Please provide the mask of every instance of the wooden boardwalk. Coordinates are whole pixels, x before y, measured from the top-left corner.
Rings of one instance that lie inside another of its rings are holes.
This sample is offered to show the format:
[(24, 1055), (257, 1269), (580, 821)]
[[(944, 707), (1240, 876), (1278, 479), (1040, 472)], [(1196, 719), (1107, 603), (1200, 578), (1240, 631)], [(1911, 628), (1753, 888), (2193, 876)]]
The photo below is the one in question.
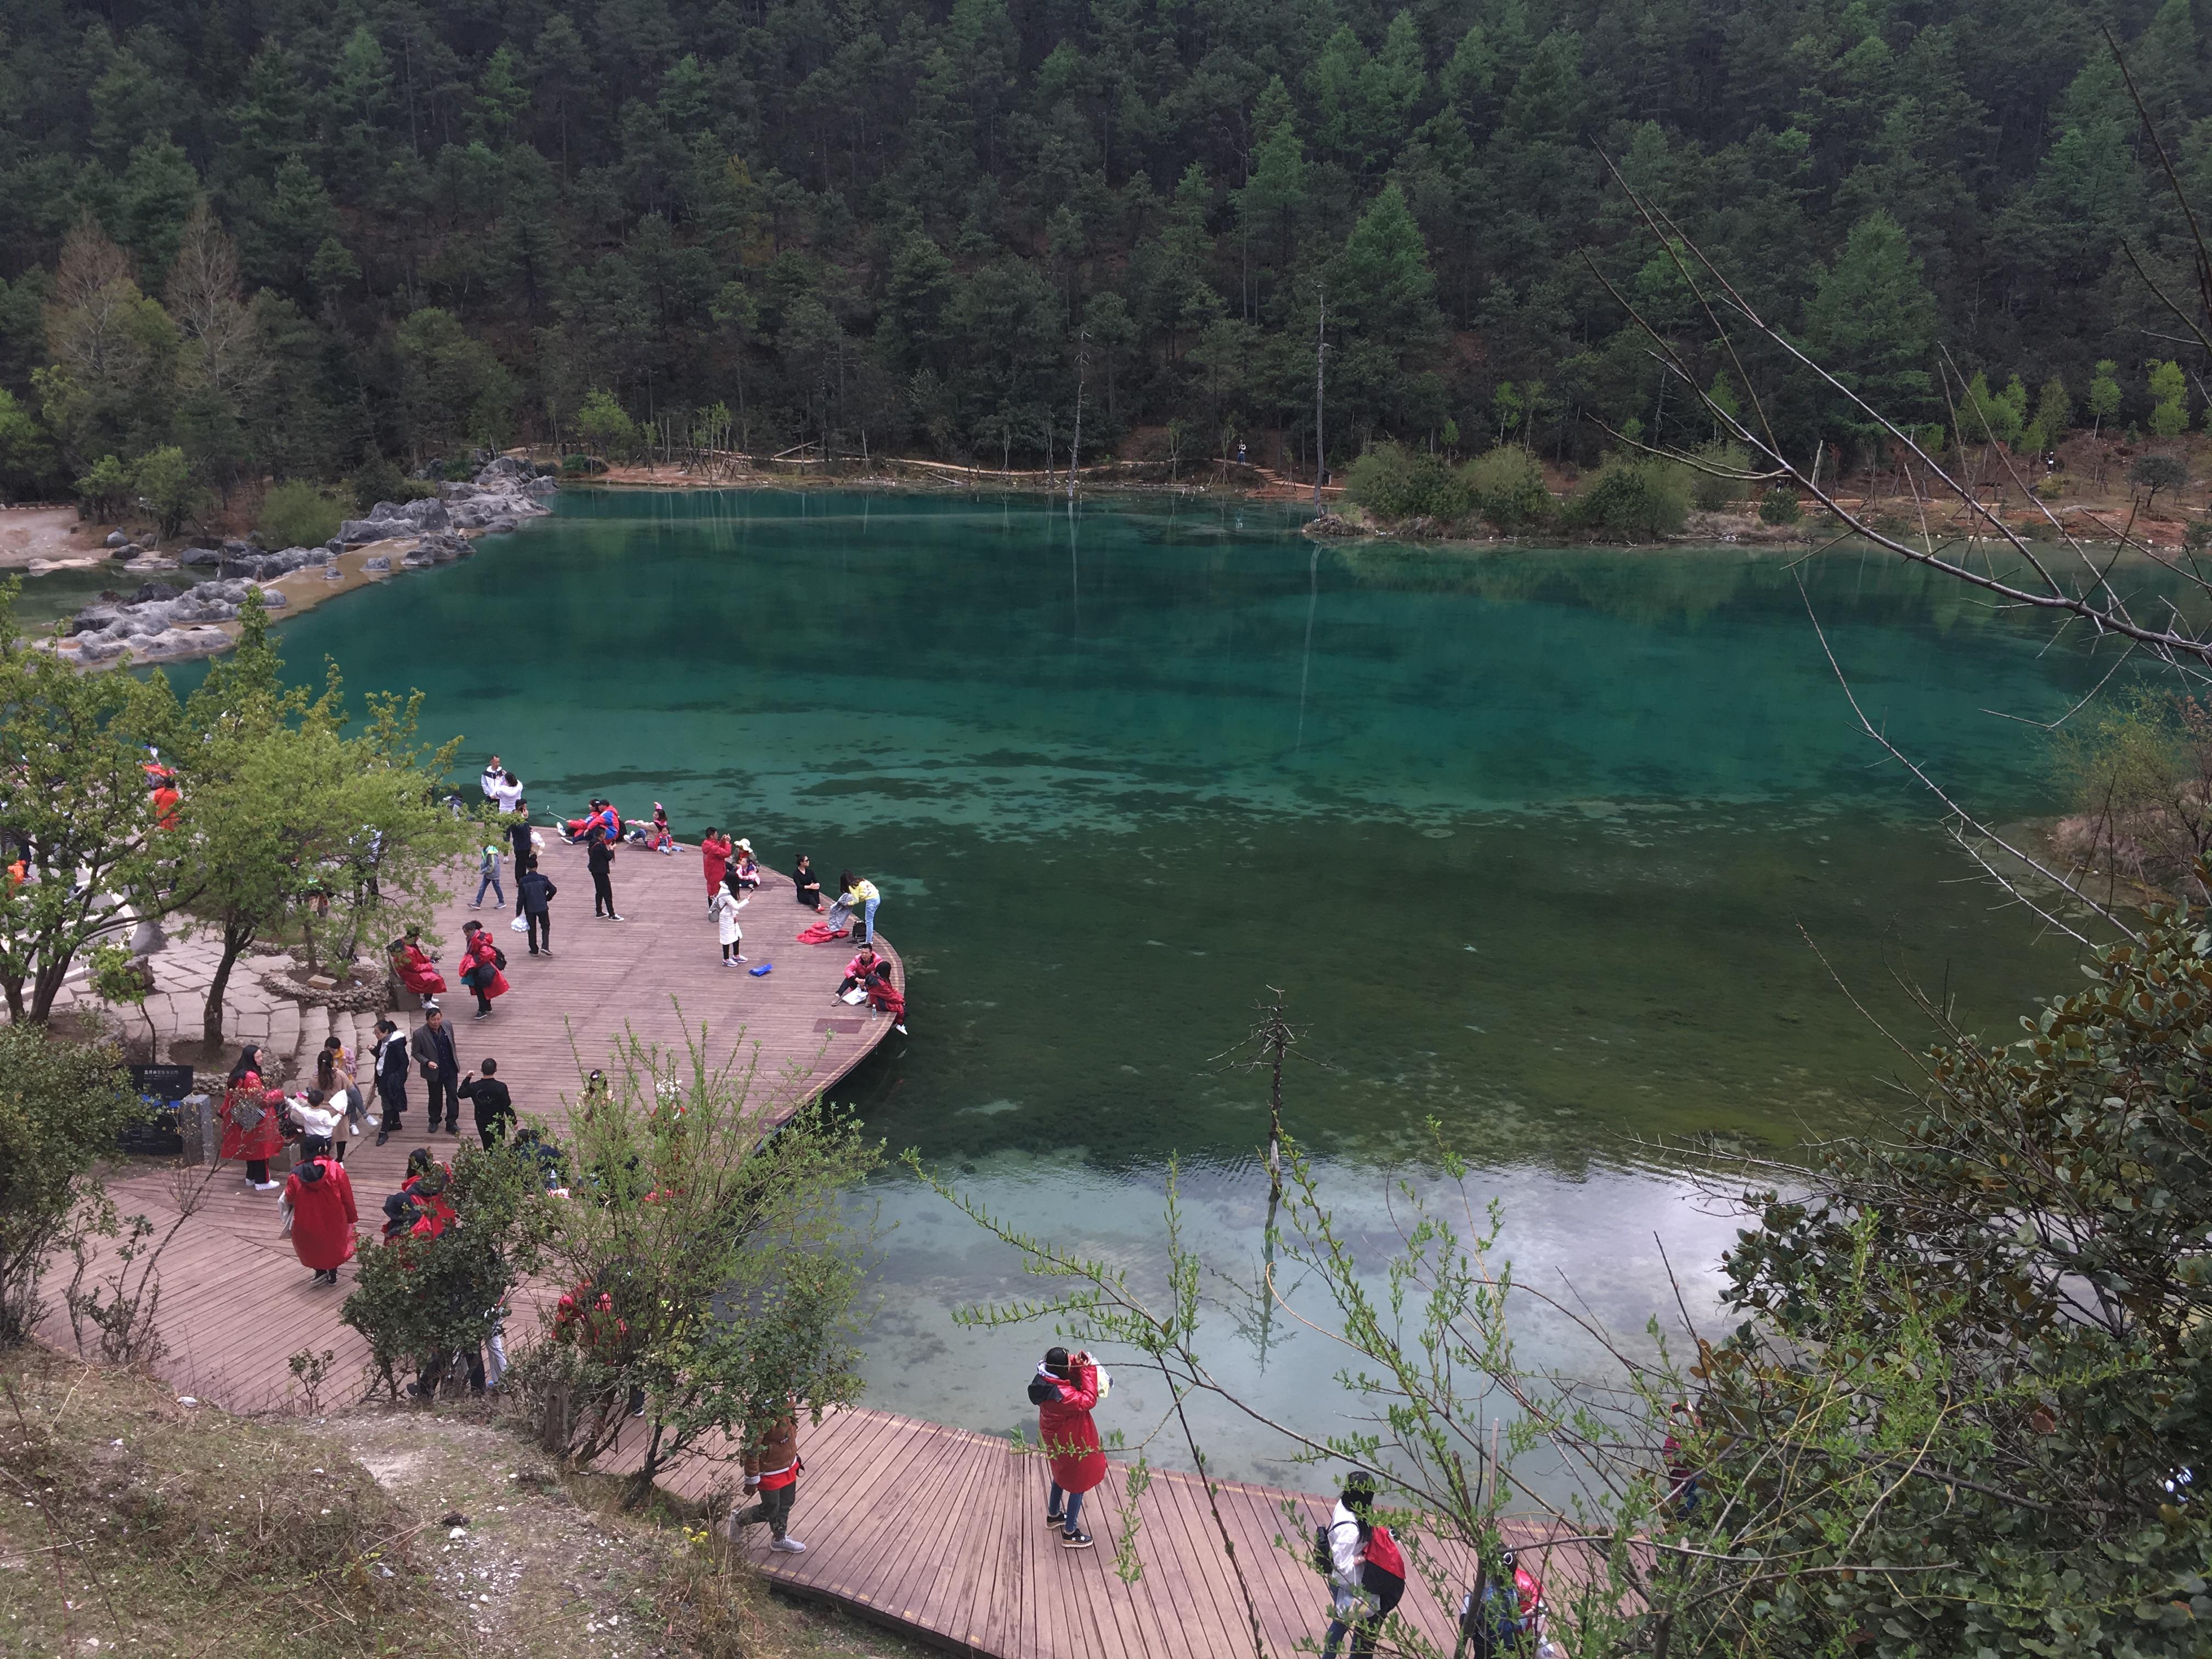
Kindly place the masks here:
[[(1004, 1439), (870, 1410), (851, 1410), (802, 1430), (803, 1477), (791, 1528), (810, 1548), (799, 1557), (767, 1553), (764, 1528), (748, 1528), (744, 1540), (764, 1573), (793, 1593), (825, 1599), (950, 1650), (1002, 1659), (1197, 1659), (1253, 1652), (1249, 1616), (1200, 1479), (1158, 1470), (1132, 1511), (1120, 1465), (1085, 1506), (1096, 1549), (1068, 1553), (1043, 1523), (1045, 1469), (1034, 1453), (1017, 1453)], [(500, 910), (480, 913), (508, 947), (510, 992), (481, 1023), (453, 974), (466, 893), (439, 917), (462, 1067), (495, 1056), (521, 1111), (561, 1129), (582, 1066), (602, 1066), (623, 1026), (667, 1043), (705, 1022), (712, 1054), (757, 1057), (763, 1107), (779, 1120), (834, 1085), (890, 1035), (887, 1020), (832, 1001), (850, 945), (798, 945), (793, 936), (811, 916), (793, 903), (787, 880), (772, 877), (743, 914), (749, 957), (776, 964), (763, 979), (721, 967), (696, 849), (670, 858), (626, 851), (614, 873), (624, 922), (593, 921), (581, 851), (553, 845), (544, 865), (557, 885), (551, 958), (529, 958)], [(220, 1170), (161, 1259), (157, 1327), (167, 1347), (153, 1369), (182, 1395), (235, 1412), (298, 1411), (304, 1402), (288, 1362), (294, 1353), (333, 1354), (323, 1404), (343, 1407), (356, 1397), (366, 1345), (337, 1318), (346, 1287), (315, 1287), (278, 1231), (276, 1201)], [(1304, 1558), (1328, 1500), (1225, 1481), (1214, 1488), (1272, 1655), (1322, 1634), (1327, 1595)], [(421, 1082), (411, 1079), (405, 1129), (382, 1149), (360, 1139), (347, 1154), (367, 1226), (399, 1179), (410, 1148), (454, 1143), (426, 1132)], [(109, 1182), (118, 1207), (167, 1226), (179, 1214), (178, 1184), (204, 1174), (145, 1165)], [(730, 1468), (696, 1462), (672, 1470), (665, 1483), (678, 1497), (703, 1502)], [(1403, 1610), (1449, 1648), (1450, 1619), (1417, 1582)], [(510, 1322), (511, 1337), (527, 1341), (549, 1292), (534, 1286)], [(1142, 1575), (1132, 1584), (1116, 1575), (1115, 1548), (1134, 1524)], [(66, 1318), (57, 1305), (40, 1330), (57, 1346), (73, 1347)], [(925, 1041), (931, 1013), (926, 998), (914, 1010)], [(94, 1261), (94, 1274), (113, 1268), (112, 1249)], [(1541, 1551), (1541, 1531), (1516, 1540)]]

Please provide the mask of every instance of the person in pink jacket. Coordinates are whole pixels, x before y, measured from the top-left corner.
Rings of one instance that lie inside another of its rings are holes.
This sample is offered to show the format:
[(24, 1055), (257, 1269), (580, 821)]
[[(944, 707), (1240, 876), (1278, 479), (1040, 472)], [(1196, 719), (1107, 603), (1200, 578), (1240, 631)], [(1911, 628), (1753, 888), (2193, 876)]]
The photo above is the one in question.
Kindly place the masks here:
[(1063, 1548), (1091, 1548), (1094, 1540), (1079, 1524), (1083, 1497), (1103, 1480), (1108, 1467), (1091, 1413), (1099, 1400), (1099, 1369), (1086, 1352), (1071, 1356), (1063, 1346), (1049, 1348), (1028, 1388), (1029, 1399), (1038, 1407), (1040, 1441), (1050, 1462), (1051, 1479), (1048, 1499), (1047, 1525), (1061, 1529)]

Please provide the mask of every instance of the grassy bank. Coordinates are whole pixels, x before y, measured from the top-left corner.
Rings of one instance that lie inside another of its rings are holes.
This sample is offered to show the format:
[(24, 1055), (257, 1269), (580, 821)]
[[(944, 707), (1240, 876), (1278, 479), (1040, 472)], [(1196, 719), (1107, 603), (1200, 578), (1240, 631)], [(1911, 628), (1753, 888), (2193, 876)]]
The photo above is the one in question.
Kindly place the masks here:
[(240, 1419), (181, 1401), (159, 1381), (27, 1347), (0, 1357), (0, 1655), (106, 1654), (305, 1658), (614, 1659), (617, 1656), (752, 1659), (920, 1653), (886, 1633), (769, 1595), (763, 1582), (676, 1514), (630, 1517), (614, 1513), (594, 1483), (569, 1480), (481, 1409), (382, 1411), (346, 1406), (286, 1420)]

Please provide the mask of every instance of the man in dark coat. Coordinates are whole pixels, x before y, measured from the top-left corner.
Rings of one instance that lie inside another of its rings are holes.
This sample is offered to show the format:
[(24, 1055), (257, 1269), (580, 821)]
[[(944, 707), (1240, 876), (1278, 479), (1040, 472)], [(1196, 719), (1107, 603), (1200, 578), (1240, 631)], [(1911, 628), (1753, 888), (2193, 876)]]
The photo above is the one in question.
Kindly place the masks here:
[(516, 1119), (508, 1086), (496, 1077), (496, 1060), (487, 1057), (482, 1063), (482, 1076), (471, 1072), (459, 1085), (456, 1095), (472, 1101), (475, 1121), (484, 1150), (491, 1151), (496, 1140), (503, 1139)]
[(409, 1041), (400, 1036), (395, 1023), (385, 1018), (375, 1025), (374, 1076), (381, 1111), (377, 1145), (386, 1144), (391, 1134), (401, 1130), (405, 1106)]
[(459, 1105), (455, 1090), (460, 1075), (453, 1036), (435, 1001), (425, 1000), (426, 1022), (411, 1034), (410, 1049), (422, 1073), (428, 1094), (428, 1128), (434, 1133), (442, 1112), (447, 1133), (458, 1133)]
[(595, 915), (618, 921), (623, 920), (617, 912), (611, 884), (611, 873), (614, 855), (612, 842), (604, 826), (595, 823), (588, 833), (587, 865), (593, 882)]
[(550, 956), (550, 903), (558, 892), (554, 884), (538, 869), (533, 858), (517, 878), (518, 902), (526, 919), (529, 945), (529, 954)]

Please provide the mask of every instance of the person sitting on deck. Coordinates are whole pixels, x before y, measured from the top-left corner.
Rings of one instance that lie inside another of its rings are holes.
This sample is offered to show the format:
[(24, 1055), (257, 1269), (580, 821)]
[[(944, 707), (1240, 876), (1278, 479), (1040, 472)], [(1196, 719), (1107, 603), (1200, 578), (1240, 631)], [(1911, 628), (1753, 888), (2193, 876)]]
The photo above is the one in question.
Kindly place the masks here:
[(812, 871), (809, 856), (803, 852), (798, 855), (793, 875), (796, 902), (817, 913), (821, 910), (821, 882), (819, 877)]
[(856, 988), (866, 987), (871, 1009), (891, 1015), (895, 1030), (906, 1036), (904, 998), (893, 984), (890, 959), (879, 957), (872, 945), (864, 945), (847, 966), (846, 975), (835, 995), (842, 1000)]
[(433, 959), (421, 946), (418, 928), (410, 927), (402, 939), (394, 941), (387, 947), (393, 973), (407, 990), (419, 996), (441, 994), (447, 991), (447, 986)]
[(653, 817), (641, 843), (645, 850), (659, 852), (666, 855), (672, 855), (678, 849), (663, 803), (657, 801), (653, 805)]
[(750, 839), (740, 837), (733, 842), (735, 866), (730, 884), (733, 890), (748, 893), (760, 885), (760, 872)]

